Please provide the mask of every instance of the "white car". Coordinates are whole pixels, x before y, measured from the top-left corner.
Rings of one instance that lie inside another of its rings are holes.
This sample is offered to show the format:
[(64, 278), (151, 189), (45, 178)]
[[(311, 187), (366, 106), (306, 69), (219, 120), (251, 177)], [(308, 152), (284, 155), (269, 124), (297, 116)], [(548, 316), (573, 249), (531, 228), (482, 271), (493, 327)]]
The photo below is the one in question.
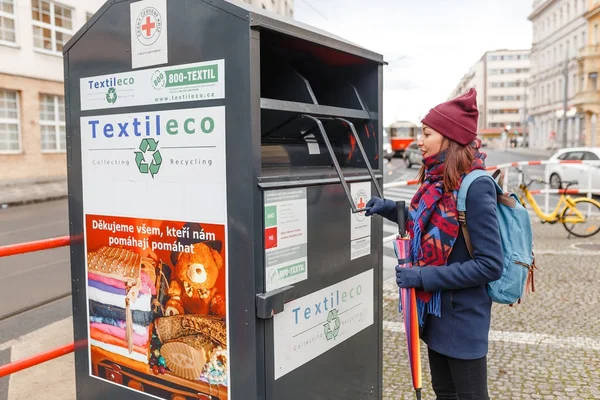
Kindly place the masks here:
[[(592, 189), (600, 189), (600, 165), (572, 164), (557, 164), (555, 165), (546, 165), (545, 176), (550, 183), (551, 188), (558, 189), (561, 181), (577, 181), (578, 185), (573, 185), (570, 187), (584, 189), (588, 187), (589, 172), (592, 172)], [(580, 147), (578, 148), (568, 148), (560, 149), (549, 158), (549, 160), (581, 160), (600, 161), (600, 147)]]

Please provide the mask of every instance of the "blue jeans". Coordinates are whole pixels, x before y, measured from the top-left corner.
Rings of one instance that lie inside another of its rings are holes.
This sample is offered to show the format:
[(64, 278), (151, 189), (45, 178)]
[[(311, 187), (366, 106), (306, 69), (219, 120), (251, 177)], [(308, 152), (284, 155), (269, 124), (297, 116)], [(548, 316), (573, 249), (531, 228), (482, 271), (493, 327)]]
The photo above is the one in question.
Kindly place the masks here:
[(469, 360), (464, 360), (452, 358), (438, 353), (428, 348), (429, 361), (432, 380), (432, 386), (438, 400), (489, 400), (487, 381), (487, 358), (485, 357), (479, 359)]

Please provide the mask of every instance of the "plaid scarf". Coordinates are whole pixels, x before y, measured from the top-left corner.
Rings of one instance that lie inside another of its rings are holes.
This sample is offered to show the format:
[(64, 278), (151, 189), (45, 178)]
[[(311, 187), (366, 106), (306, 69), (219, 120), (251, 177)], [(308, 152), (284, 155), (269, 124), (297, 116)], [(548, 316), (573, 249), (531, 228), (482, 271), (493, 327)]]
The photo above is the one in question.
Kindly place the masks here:
[[(423, 159), (423, 163), (425, 167), (425, 179), (411, 201), (407, 226), (411, 239), (412, 266), (445, 266), (458, 235), (460, 229), (457, 210), (457, 199), (458, 189), (452, 192), (444, 191), (443, 180), (447, 151), (443, 151), (437, 154)], [(416, 293), (419, 324), (423, 326), (425, 313), (432, 314), (441, 317), (441, 292), (430, 293), (417, 288)], [(486, 154), (478, 151), (481, 141), (477, 140), (472, 142), (469, 146), (474, 152), (474, 159), (471, 170), (480, 169), (485, 169), (485, 162)]]

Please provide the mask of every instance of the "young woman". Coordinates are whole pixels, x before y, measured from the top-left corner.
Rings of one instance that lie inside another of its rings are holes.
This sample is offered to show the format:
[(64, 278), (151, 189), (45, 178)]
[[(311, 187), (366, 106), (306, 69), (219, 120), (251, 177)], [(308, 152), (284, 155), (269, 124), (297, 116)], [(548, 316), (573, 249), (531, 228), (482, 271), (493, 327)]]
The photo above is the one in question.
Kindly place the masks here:
[[(496, 212), (496, 190), (492, 181), (486, 178), (477, 178), (469, 188), (467, 195), (467, 225), (473, 248), (473, 259), (469, 253), (459, 224), (456, 206), (458, 189), (464, 176), (474, 169), (485, 169), (485, 154), (479, 152), (480, 141), (476, 139), (478, 113), (475, 89), (471, 89), (467, 94), (433, 108), (423, 120), (423, 132), (418, 144), (423, 156), (423, 164), (418, 177), (421, 185), (408, 208), (407, 228), (410, 234), (413, 268), (407, 269), (396, 267), (396, 278), (399, 288), (417, 288), (417, 302), (423, 340), (428, 346), (429, 361), (433, 389), (438, 399), (488, 400), (487, 375), (487, 356), (492, 302), (486, 290), (486, 284), (501, 277), (503, 265), (503, 256)], [(396, 210), (394, 201), (373, 197), (367, 205), (367, 215), (378, 214), (396, 222)]]

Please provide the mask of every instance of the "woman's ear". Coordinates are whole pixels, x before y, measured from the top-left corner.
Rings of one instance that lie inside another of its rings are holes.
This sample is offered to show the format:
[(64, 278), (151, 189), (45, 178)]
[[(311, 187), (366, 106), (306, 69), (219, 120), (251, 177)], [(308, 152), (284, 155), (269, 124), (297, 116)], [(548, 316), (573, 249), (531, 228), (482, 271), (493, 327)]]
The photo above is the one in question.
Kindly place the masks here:
[(449, 139), (444, 136), (442, 142), (440, 146), (439, 152), (443, 151), (448, 149), (450, 145), (449, 140)]

